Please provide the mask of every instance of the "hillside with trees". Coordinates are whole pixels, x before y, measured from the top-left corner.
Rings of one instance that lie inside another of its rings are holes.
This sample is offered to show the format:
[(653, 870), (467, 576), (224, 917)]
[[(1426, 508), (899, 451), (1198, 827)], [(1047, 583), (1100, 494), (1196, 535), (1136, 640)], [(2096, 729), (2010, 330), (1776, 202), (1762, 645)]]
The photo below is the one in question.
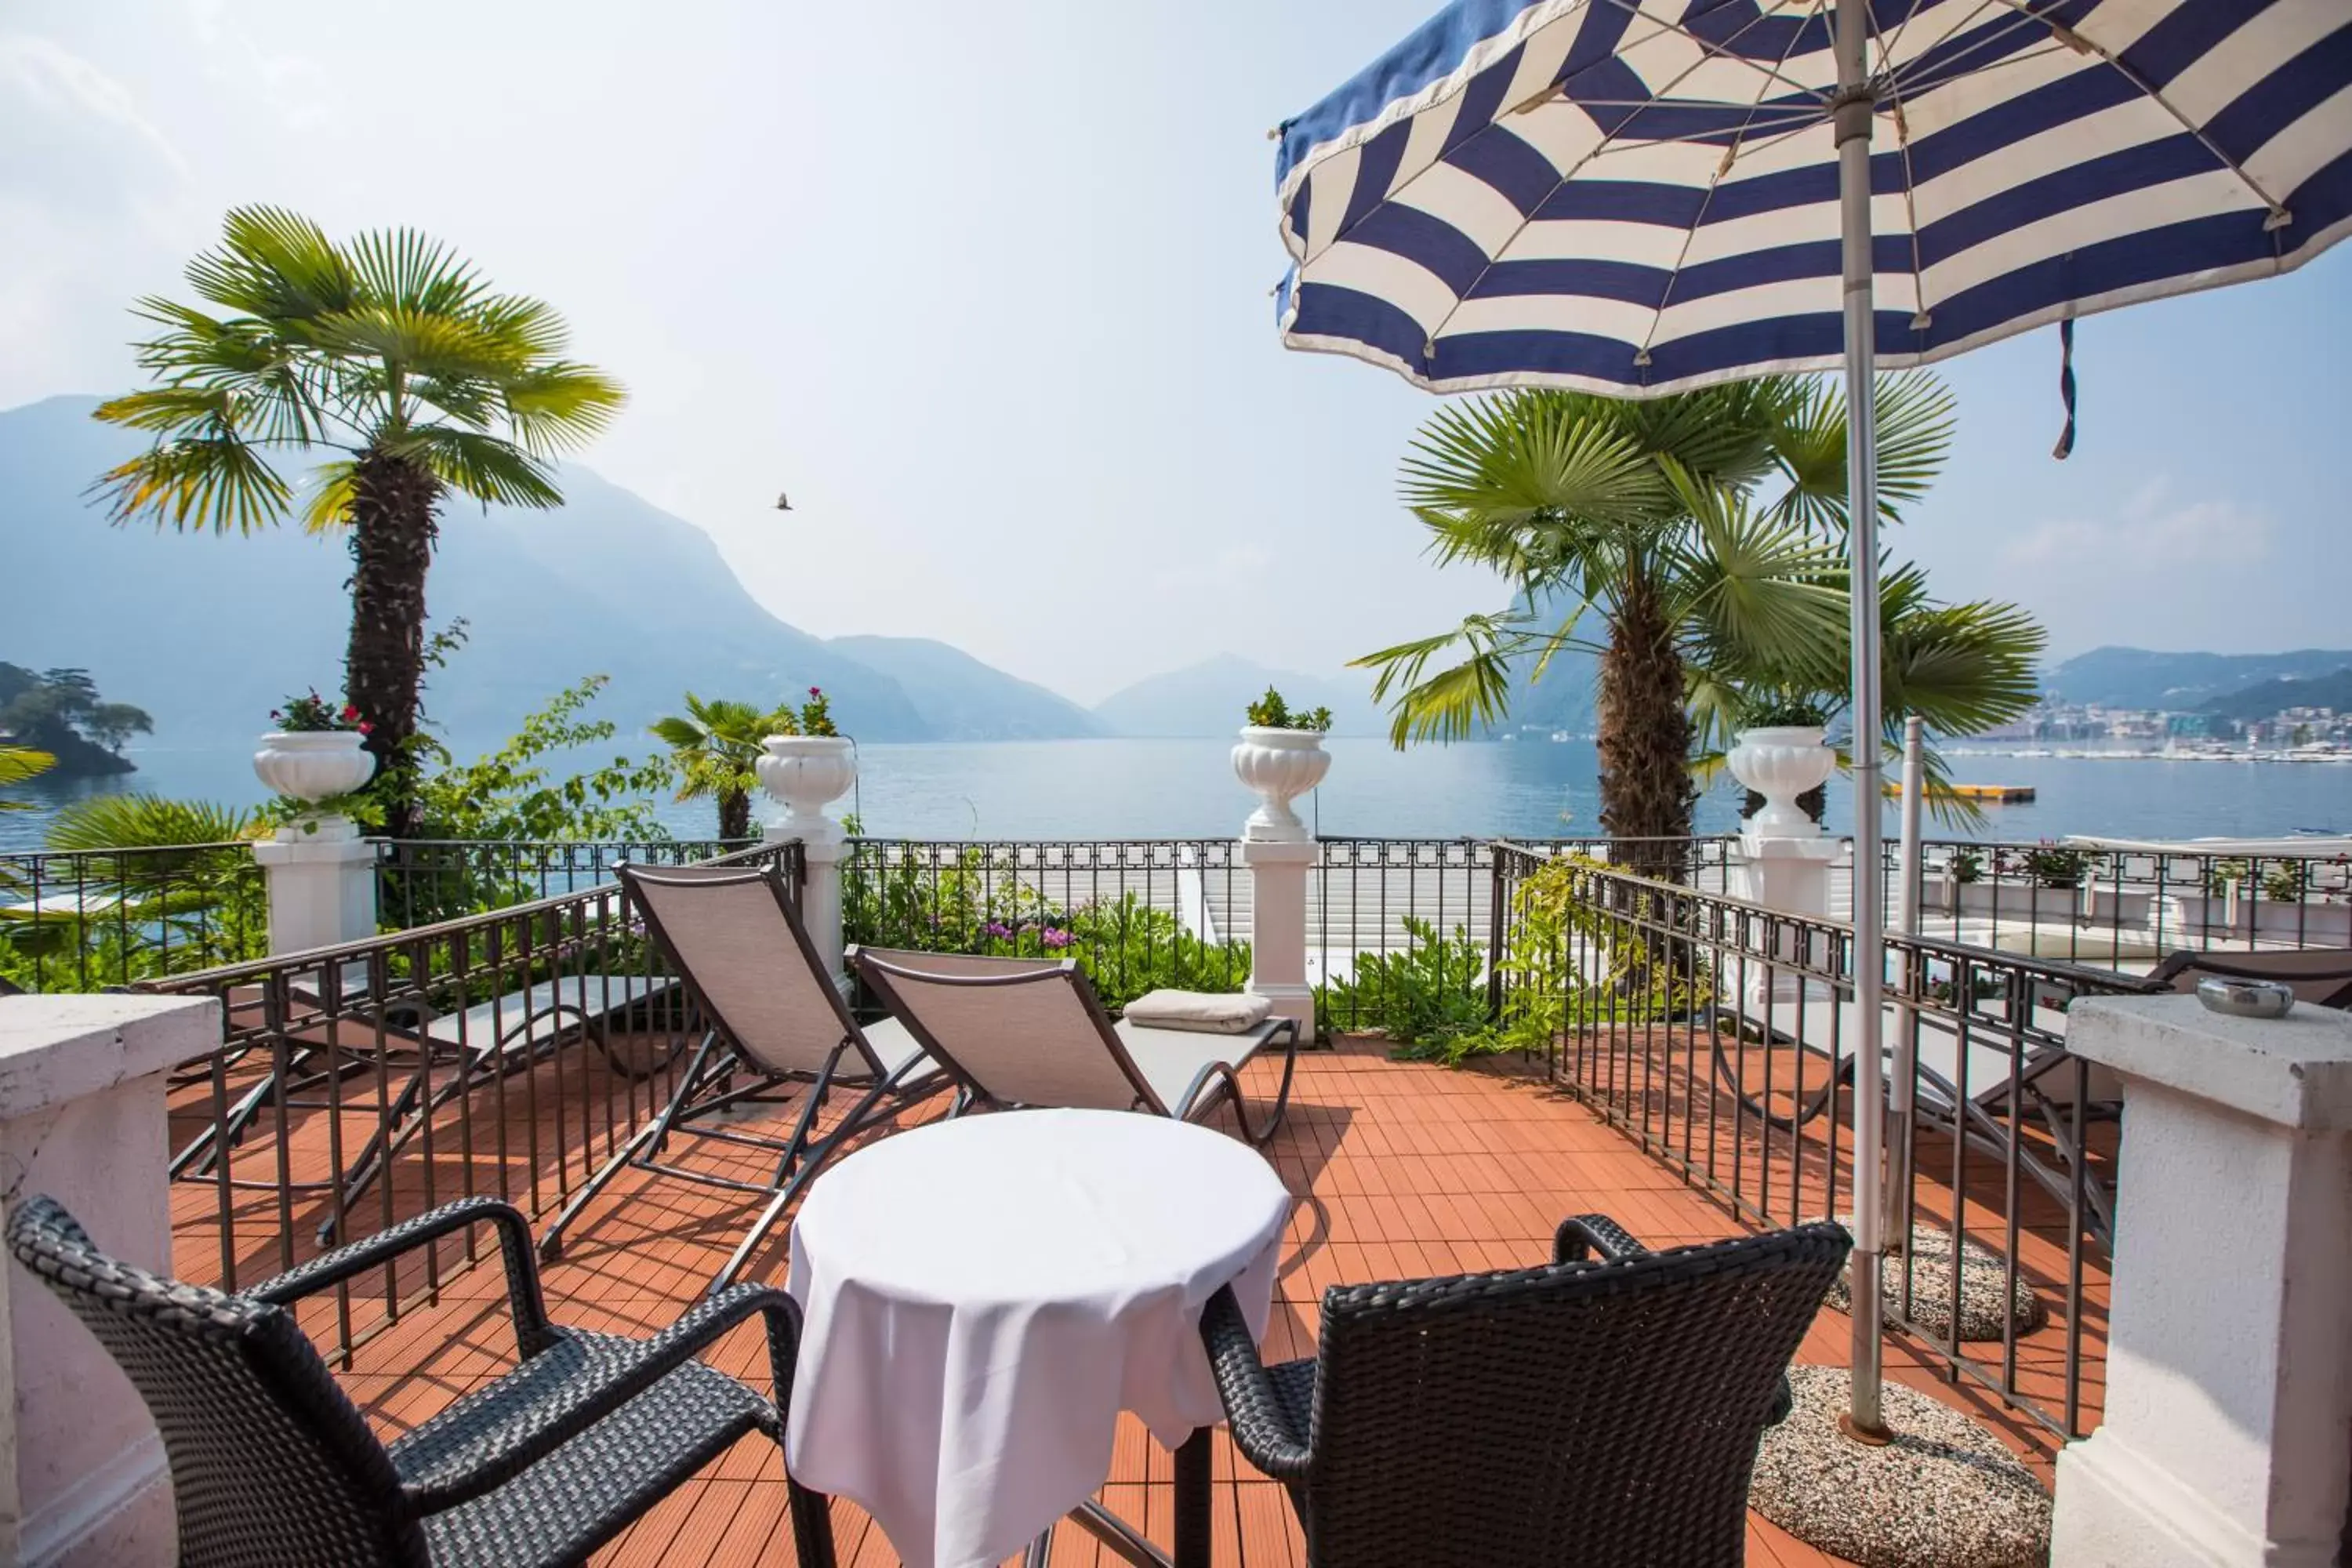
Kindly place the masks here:
[(129, 773), (136, 765), (121, 753), (132, 736), (151, 733), (154, 726), (149, 713), (131, 704), (105, 700), (86, 668), (57, 668), (39, 672), (0, 661), (0, 741), (51, 754), (56, 760), (52, 771), (59, 778)]

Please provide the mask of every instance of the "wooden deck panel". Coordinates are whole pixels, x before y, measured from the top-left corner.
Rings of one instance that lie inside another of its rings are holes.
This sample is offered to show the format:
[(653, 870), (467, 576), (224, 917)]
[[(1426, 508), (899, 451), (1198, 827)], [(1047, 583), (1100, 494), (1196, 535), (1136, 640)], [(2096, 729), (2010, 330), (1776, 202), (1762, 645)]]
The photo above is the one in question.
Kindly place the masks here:
[[(1379, 1041), (1353, 1040), (1302, 1056), (1291, 1119), (1269, 1154), (1299, 1202), (1288, 1226), (1266, 1352), (1270, 1358), (1311, 1353), (1319, 1293), (1330, 1283), (1525, 1265), (1543, 1259), (1558, 1219), (1573, 1212), (1608, 1212), (1654, 1247), (1709, 1239), (1741, 1230), (1727, 1212), (1562, 1092), (1506, 1063), (1465, 1072), (1391, 1061)], [(729, 1254), (752, 1205), (730, 1194), (632, 1173), (598, 1201), (544, 1278), (553, 1316), (581, 1327), (650, 1334), (674, 1320)], [(395, 1213), (417, 1212), (428, 1187), (438, 1200), (499, 1186), (548, 1210), (585, 1168), (578, 1109), (583, 1097), (599, 1108), (593, 1147), (606, 1147), (601, 1107), (633, 1092), (592, 1053), (573, 1050), (442, 1114), (429, 1162), (420, 1142), (395, 1163), (390, 1193)], [(353, 1396), (387, 1435), (405, 1428), (512, 1364), (496, 1247), (482, 1236), (480, 1267), (446, 1274), (436, 1296), (393, 1313), (386, 1302), (424, 1293), (422, 1260), (354, 1295), (347, 1320), (362, 1339), (341, 1374)], [(772, 1447), (754, 1438), (738, 1446), (599, 1555), (600, 1563), (694, 1565), (791, 1563), (781, 1463)], [(1221, 1568), (1301, 1565), (1303, 1548), (1284, 1492), (1237, 1457), (1221, 1431), (1215, 1439), (1215, 1560)], [(1122, 1417), (1104, 1501), (1166, 1544), (1173, 1503), (1171, 1461), (1130, 1417)], [(1983, 1394), (1949, 1386), (1927, 1357), (1896, 1339), (1888, 1351), (1889, 1375), (1976, 1411), (2020, 1451), (2047, 1465), (2048, 1436)], [(174, 1189), (176, 1267), (191, 1279), (221, 1275), (220, 1194), (214, 1185), (183, 1183)], [(280, 1263), (274, 1196), (237, 1191), (230, 1209), (238, 1276), (249, 1283)], [(882, 1535), (855, 1506), (836, 1500), (833, 1510), (840, 1563), (887, 1568), (898, 1561)], [(298, 1177), (329, 1170), (327, 1116), (313, 1113), (292, 1121), (287, 1158)], [(1749, 1562), (1791, 1567), (1831, 1561), (1750, 1516)], [(756, 1381), (766, 1376), (764, 1341), (748, 1325), (713, 1352), (714, 1365)], [(1801, 1352), (1805, 1361), (1841, 1363), (1849, 1351), (1847, 1319), (1825, 1312)], [(1073, 1525), (1057, 1531), (1053, 1563), (1108, 1567), (1115, 1561)], [(312, 1253), (318, 1196), (297, 1194), (294, 1257)], [(264, 1175), (278, 1163), (268, 1140), (255, 1140), (236, 1159), (238, 1174)], [(331, 1345), (341, 1317), (334, 1301), (306, 1308), (304, 1323)], [(211, 1089), (182, 1089), (174, 1134), (192, 1131)], [(346, 1159), (373, 1124), (373, 1114), (352, 1111), (341, 1130)], [(784, 1268), (782, 1227), (752, 1273), (780, 1279)], [(368, 1228), (384, 1201), (373, 1190), (354, 1212), (354, 1228)], [(507, 1158), (488, 1157), (503, 1131)]]

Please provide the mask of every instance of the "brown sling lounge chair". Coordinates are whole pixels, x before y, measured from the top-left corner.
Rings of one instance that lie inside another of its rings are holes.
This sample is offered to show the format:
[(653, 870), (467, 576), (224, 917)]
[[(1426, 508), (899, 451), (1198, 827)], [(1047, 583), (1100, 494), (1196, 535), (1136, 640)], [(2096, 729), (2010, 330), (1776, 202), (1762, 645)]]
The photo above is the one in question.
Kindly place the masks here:
[(2272, 981), (2288, 984), (2301, 1005), (2352, 1010), (2352, 949), (2308, 949), (2297, 951), (2185, 951), (2173, 952), (2146, 976), (2152, 988), (2193, 993), (2200, 981), (2210, 976)]
[[(855, 958), (860, 976), (961, 1089), (959, 1106), (1136, 1110), (1194, 1121), (1230, 1099), (1248, 1141), (1261, 1146), (1271, 1139), (1286, 1108), (1296, 1063), (1297, 1028), (1295, 1019), (1272, 1016), (1244, 1034), (1223, 1034), (1145, 1026), (1110, 1019), (1086, 975), (1072, 960), (1015, 959), (860, 949)], [(1239, 1082), (1238, 1070), (1277, 1038), (1285, 1042), (1281, 1087), (1270, 1110), (1254, 1107)]]
[[(658, 868), (623, 866), (617, 875), (701, 1015), (707, 1029), (664, 1111), (608, 1162), (559, 1214), (540, 1242), (543, 1258), (559, 1256), (564, 1229), (620, 1171), (632, 1167), (730, 1190), (768, 1195), (770, 1200), (710, 1288), (716, 1292), (734, 1279), (803, 1186), (851, 1139), (949, 1084), (906, 1027), (888, 1018), (863, 1028), (855, 1021), (793, 909), (782, 868), (685, 867)], [(675, 1163), (663, 1157), (673, 1138), (707, 1139), (774, 1156), (773, 1179), (756, 1184)], [(787, 1137), (777, 1138), (709, 1121), (740, 1107), (787, 1103), (797, 1092), (802, 1106)], [(818, 1138), (817, 1121), (835, 1089), (854, 1091), (857, 1098), (838, 1122)]]

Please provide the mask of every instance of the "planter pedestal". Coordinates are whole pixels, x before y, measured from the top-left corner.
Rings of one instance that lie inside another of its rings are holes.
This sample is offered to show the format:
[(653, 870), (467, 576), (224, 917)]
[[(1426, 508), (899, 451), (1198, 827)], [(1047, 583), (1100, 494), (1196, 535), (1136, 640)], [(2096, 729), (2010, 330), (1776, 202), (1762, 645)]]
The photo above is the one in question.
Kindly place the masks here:
[(2122, 1076), (2130, 1173), (2118, 1186), (2105, 1424), (2088, 1438), (2067, 1445), (2057, 1459), (2053, 1568), (2328, 1568), (2339, 1559), (2352, 1485), (2352, 1016), (2305, 1006), (2273, 1021), (2209, 1013), (2191, 996), (2087, 998), (2070, 1012), (2068, 1049)]
[(805, 872), (799, 900), (802, 921), (836, 989), (846, 998), (853, 985), (846, 970), (842, 868), (852, 849), (837, 823), (817, 818), (833, 831), (809, 836), (810, 822), (779, 824), (770, 828), (765, 837), (769, 843), (800, 842)]
[(1270, 1000), (1274, 1014), (1297, 1020), (1301, 1046), (1316, 1041), (1314, 993), (1307, 975), (1307, 877), (1319, 859), (1319, 844), (1314, 841), (1276, 841), (1244, 837), (1237, 846), (1237, 856), (1252, 876), (1251, 943), (1252, 965), (1249, 990)]
[[(1741, 830), (1734, 885), (1736, 897), (1807, 921), (1826, 921), (1829, 915), (1832, 869), (1846, 852), (1843, 840), (1819, 835), (1794, 837), (1759, 832), (1751, 827)], [(1769, 969), (1751, 963), (1745, 984), (1745, 1000), (1752, 1005), (1830, 996), (1830, 986), (1790, 970)], [(1819, 965), (1828, 954), (1804, 952), (1805, 931), (1793, 925), (1775, 934), (1775, 956), (1789, 963)]]
[(766, 829), (767, 843), (799, 842), (803, 847), (805, 877), (800, 892), (802, 921), (836, 988), (846, 997), (852, 985), (846, 972), (841, 868), (851, 849), (842, 824), (824, 814), (824, 807), (849, 792), (858, 778), (855, 742), (839, 736), (769, 736), (762, 742), (763, 754), (754, 765), (764, 789), (788, 807), (784, 819)]
[(304, 833), (298, 827), (280, 829), (276, 837), (253, 846), (254, 858), (264, 868), (268, 884), (269, 947), (272, 956), (368, 940), (377, 935), (377, 848), (374, 842), (360, 837), (349, 818), (331, 816), (316, 819), (316, 833)]

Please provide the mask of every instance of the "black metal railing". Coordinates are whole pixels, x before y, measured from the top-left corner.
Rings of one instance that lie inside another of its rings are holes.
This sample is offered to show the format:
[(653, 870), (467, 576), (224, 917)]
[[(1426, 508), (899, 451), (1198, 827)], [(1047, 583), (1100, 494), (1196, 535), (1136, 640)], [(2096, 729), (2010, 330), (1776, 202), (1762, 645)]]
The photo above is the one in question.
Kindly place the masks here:
[(230, 843), (61, 852), (0, 853), (0, 979), (27, 992), (93, 991), (257, 956), (268, 948), (267, 897), (263, 873), (247, 843)]
[[(144, 982), (142, 991), (217, 998), (225, 1018), (220, 1047), (178, 1069), (168, 1090), (175, 1269), (183, 1278), (232, 1290), (292, 1267), (338, 1241), (364, 1237), (458, 1197), (490, 1194), (543, 1216), (567, 1198), (666, 1101), (698, 1026), (691, 1004), (617, 883), (606, 884), (331, 948)], [(343, 1357), (495, 1246), (470, 1236), (306, 1308), (305, 1328)], [(802, 869), (798, 845), (758, 846), (724, 858), (745, 865), (781, 861), (796, 892)]]
[(1078, 961), (1111, 1008), (1157, 987), (1232, 992), (1246, 985), (1252, 966), (1247, 935), (1249, 883), (1229, 839), (951, 841), (858, 839), (843, 866), (844, 931), (849, 944), (978, 954), (1068, 957)]
[(679, 865), (698, 862), (755, 846), (757, 840), (664, 839), (571, 841), (463, 840), (386, 840), (378, 846), (378, 918), (383, 930), (399, 930), (588, 889), (613, 881), (618, 864)]
[[(1507, 930), (1496, 998), (1502, 1026), (1543, 1052), (1557, 1080), (1661, 1163), (1751, 1225), (1778, 1226), (1852, 1214), (1851, 1099), (1856, 1076), (1851, 926), (1632, 877), (1574, 851), (1507, 844), (1494, 851)], [(2115, 1086), (2064, 1051), (2065, 1006), (2081, 995), (2135, 992), (2140, 984), (2118, 973), (1935, 940), (1890, 938), (1883, 1049), (1890, 1116), (1889, 1322), (1938, 1356), (1953, 1376), (1977, 1380), (2061, 1436), (2079, 1436), (2095, 1423), (2105, 1343), (2105, 1273), (2116, 1158)]]
[[(0, 979), (27, 992), (92, 991), (261, 957), (268, 952), (267, 875), (246, 841), (66, 852), (0, 853)], [(588, 841), (434, 840), (377, 842), (378, 929), (388, 932), (415, 928), (610, 884), (619, 863), (686, 864), (754, 847), (754, 841), (657, 839)]]
[[(2182, 950), (2352, 948), (2352, 857), (2331, 855), (2095, 847), (2074, 843), (2016, 843), (1929, 840), (1923, 844), (1919, 929), (1924, 935), (2099, 967), (2147, 966), (2171, 952)], [(1888, 846), (1886, 862), (1888, 909), (1896, 908), (1900, 847)]]
[[(1467, 1031), (1496, 1014), (1509, 985), (1506, 909), (1512, 872), (1488, 839), (1326, 838), (1308, 886), (1309, 979), (1316, 984), (1322, 1026), (1339, 1031), (1383, 1030), (1399, 1037), (1428, 1042)], [(1545, 853), (1577, 853), (1606, 861), (1632, 857), (1674, 868), (1697, 887), (1721, 889), (1737, 840), (1725, 837), (1620, 842), (1581, 837), (1528, 841)]]
[[(1231, 838), (1075, 841), (856, 840), (844, 868), (845, 930), (848, 942), (982, 954), (1074, 956), (1085, 966), (1112, 1007), (1157, 986), (1237, 991), (1249, 983), (1255, 885)], [(1436, 1008), (1465, 1026), (1486, 1016), (1502, 928), (1496, 921), (1496, 863), (1489, 839), (1323, 838), (1307, 880), (1307, 966), (1324, 1027), (1343, 1031), (1380, 1028), (1395, 1020), (1399, 1007)], [(1723, 887), (1732, 839), (1672, 840), (1672, 857), (1700, 886)], [(1613, 849), (1606, 840), (1551, 841), (1606, 858)]]

